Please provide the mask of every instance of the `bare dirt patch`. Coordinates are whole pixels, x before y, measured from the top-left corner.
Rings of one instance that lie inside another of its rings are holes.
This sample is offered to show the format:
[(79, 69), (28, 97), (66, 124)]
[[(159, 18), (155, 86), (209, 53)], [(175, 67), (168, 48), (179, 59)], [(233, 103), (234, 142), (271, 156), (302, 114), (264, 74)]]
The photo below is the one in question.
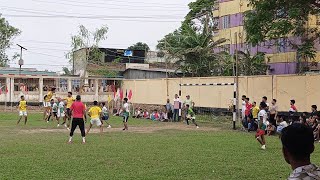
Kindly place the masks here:
[[(129, 125), (129, 131), (126, 132), (139, 133), (154, 133), (158, 131), (168, 130), (189, 131), (218, 131), (221, 129), (217, 128), (205, 127), (201, 127), (197, 129), (194, 125), (190, 125), (188, 126), (184, 124), (180, 123), (166, 123), (166, 124), (147, 126), (136, 126), (130, 127)], [(68, 133), (69, 131), (65, 128), (55, 128), (57, 129), (49, 128), (41, 128), (37, 129), (28, 129), (20, 130), (19, 133), (33, 134), (38, 133)], [(122, 131), (122, 127), (110, 128), (106, 128), (105, 126), (104, 131), (105, 132), (117, 132)], [(90, 133), (99, 133), (99, 129), (95, 127), (91, 129)], [(77, 128), (75, 132), (80, 134), (80, 130)]]

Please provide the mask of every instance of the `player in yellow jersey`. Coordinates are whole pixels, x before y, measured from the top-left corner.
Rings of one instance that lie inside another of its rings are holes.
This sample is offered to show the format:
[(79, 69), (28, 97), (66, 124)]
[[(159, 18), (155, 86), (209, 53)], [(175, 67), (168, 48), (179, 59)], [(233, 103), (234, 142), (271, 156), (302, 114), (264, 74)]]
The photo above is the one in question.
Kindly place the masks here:
[[(73, 103), (75, 100), (72, 96), (72, 92), (68, 92), (68, 96), (62, 100), (66, 101), (66, 114), (64, 118), (64, 123), (63, 121), (62, 125), (65, 124), (65, 126), (65, 127), (69, 128), (70, 126), (71, 117), (71, 113), (70, 108)], [(66, 122), (68, 118), (68, 122), (66, 126), (65, 122), (66, 124)]]
[(103, 131), (103, 127), (102, 125), (101, 118), (100, 120), (102, 110), (101, 109), (98, 105), (98, 102), (96, 101), (94, 101), (94, 106), (90, 108), (88, 113), (89, 117), (91, 117), (90, 125), (88, 129), (86, 134), (88, 134), (90, 130), (91, 129), (93, 124), (95, 124), (100, 127), (100, 133), (104, 132)]
[(19, 102), (18, 109), (19, 107), (19, 114), (20, 118), (19, 119), (17, 122), (17, 124), (19, 124), (23, 116), (25, 120), (25, 126), (27, 122), (27, 101), (26, 103), (25, 98), (22, 94), (21, 99)]
[(45, 109), (44, 112), (44, 119), (46, 122), (47, 118), (49, 120), (48, 118), (51, 112), (51, 104), (50, 102), (55, 92), (56, 88), (52, 87), (53, 88), (50, 88), (47, 94), (47, 95), (44, 96), (44, 101), (43, 105)]

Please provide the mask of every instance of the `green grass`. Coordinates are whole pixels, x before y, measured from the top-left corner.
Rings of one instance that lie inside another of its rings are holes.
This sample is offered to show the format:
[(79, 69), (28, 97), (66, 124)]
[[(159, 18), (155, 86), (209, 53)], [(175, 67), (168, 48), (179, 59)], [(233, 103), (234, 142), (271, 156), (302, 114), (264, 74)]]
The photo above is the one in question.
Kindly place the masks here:
[[(97, 134), (89, 134), (85, 145), (80, 144), (81, 138), (79, 133), (75, 134), (74, 143), (70, 145), (65, 143), (68, 138), (68, 131), (60, 131), (33, 133), (42, 129), (57, 129), (54, 123), (43, 123), (41, 114), (30, 114), (27, 126), (22, 125), (16, 126), (16, 114), (8, 113), (1, 113), (0, 118), (0, 179), (193, 179), (224, 179), (285, 179), (291, 171), (289, 167), (282, 158), (281, 145), (277, 137), (267, 137), (267, 151), (262, 151), (254, 138), (254, 134), (226, 129), (226, 122), (218, 119), (211, 122), (200, 122), (200, 126), (206, 131), (189, 128), (185, 130), (176, 130), (168, 128), (153, 132), (121, 132), (121, 118), (112, 117), (111, 124), (120, 130), (106, 131), (103, 135)], [(162, 127), (168, 124), (146, 121), (129, 119), (129, 128), (133, 126), (143, 129)], [(312, 157), (314, 163), (320, 163), (319, 145), (317, 143), (315, 152)], [(209, 131), (213, 127), (220, 127), (219, 131)]]

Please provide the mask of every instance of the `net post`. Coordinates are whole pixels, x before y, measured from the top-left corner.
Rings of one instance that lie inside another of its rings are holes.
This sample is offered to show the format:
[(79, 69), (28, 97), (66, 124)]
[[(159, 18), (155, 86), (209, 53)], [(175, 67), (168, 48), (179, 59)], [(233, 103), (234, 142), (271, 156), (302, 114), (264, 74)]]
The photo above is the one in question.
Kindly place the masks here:
[(236, 92), (237, 90), (237, 85), (238, 84), (234, 83), (234, 87), (233, 98), (233, 129), (236, 130), (236, 123), (237, 115), (236, 110), (237, 112), (236, 108), (236, 106), (237, 96), (236, 98), (237, 94)]

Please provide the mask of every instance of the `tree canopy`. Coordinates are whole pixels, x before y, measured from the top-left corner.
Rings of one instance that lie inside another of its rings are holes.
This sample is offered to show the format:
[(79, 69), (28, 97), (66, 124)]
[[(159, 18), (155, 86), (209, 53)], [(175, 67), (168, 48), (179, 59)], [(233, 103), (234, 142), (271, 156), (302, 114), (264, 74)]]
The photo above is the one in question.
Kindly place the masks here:
[[(286, 44), (297, 50), (298, 61), (309, 59), (314, 59), (316, 51), (315, 52), (314, 44), (318, 37), (320, 32), (318, 26), (311, 26), (308, 24), (310, 15), (319, 15), (320, 2), (316, 0), (249, 0), (254, 10), (246, 12), (244, 25), (247, 33), (247, 41), (254, 45), (267, 40), (276, 40), (281, 38), (286, 39), (287, 43)], [(289, 37), (296, 37), (300, 40), (295, 40)]]
[(0, 66), (6, 66), (9, 60), (8, 55), (7, 57), (6, 51), (12, 44), (12, 40), (22, 32), (18, 29), (10, 25), (8, 21), (5, 18), (1, 17), (1, 13), (0, 15)]
[(141, 42), (137, 42), (137, 43), (127, 48), (130, 50), (142, 50), (148, 52), (150, 49), (148, 45), (148, 44)]

